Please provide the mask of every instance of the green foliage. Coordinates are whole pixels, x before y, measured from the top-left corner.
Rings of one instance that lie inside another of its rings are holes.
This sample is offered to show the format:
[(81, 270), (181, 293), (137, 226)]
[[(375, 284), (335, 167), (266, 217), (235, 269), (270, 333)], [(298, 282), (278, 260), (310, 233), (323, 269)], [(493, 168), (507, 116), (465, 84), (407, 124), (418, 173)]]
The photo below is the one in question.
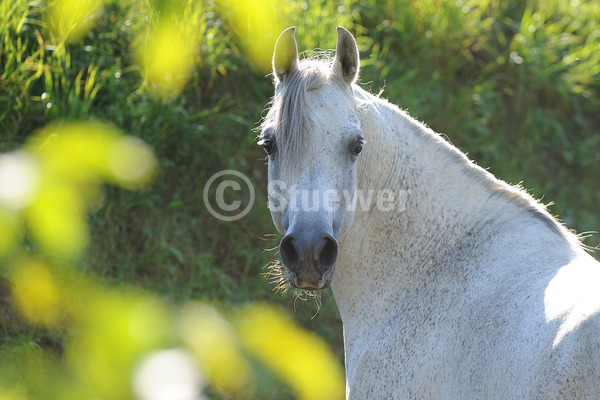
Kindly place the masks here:
[[(95, 213), (88, 218), (91, 226), (90, 248), (80, 267), (105, 282), (143, 287), (177, 302), (198, 299), (237, 303), (254, 300), (278, 301), (297, 310), (296, 318), (328, 339), (342, 357), (341, 323), (330, 293), (323, 294), (321, 310), (313, 320), (317, 305), (274, 295), (260, 273), (275, 253), (262, 251), (278, 245), (266, 206), (266, 168), (263, 152), (254, 144), (255, 128), (273, 91), (265, 69), (248, 61), (240, 27), (234, 25), (225, 1), (156, 1), (144, 0), (106, 1), (91, 30), (75, 43), (55, 38), (46, 23), (47, 3), (28, 0), (0, 0), (0, 152), (17, 149), (32, 133), (51, 122), (79, 119), (103, 120), (149, 143), (158, 157), (159, 173), (152, 187), (136, 192), (111, 187), (105, 190)], [(441, 132), (483, 166), (509, 182), (521, 182), (536, 195), (556, 204), (550, 210), (579, 232), (599, 230), (600, 132), (600, 4), (594, 0), (531, 0), (527, 1), (473, 0), (320, 0), (283, 2), (266, 1), (283, 26), (296, 25), (299, 50), (335, 47), (335, 26), (342, 25), (356, 34), (362, 56), (361, 83), (375, 92), (384, 89), (383, 96)], [(174, 97), (157, 97), (134, 50), (163, 19), (173, 15), (181, 20), (187, 34), (195, 38), (198, 48), (187, 55), (195, 64), (189, 83)], [(236, 222), (219, 222), (206, 211), (202, 195), (204, 184), (213, 173), (225, 169), (237, 169), (251, 178), (258, 198), (250, 215)], [(61, 353), (63, 335), (53, 329), (27, 326), (11, 308), (0, 267), (0, 323), (5, 343), (29, 343)], [(48, 360), (35, 356), (30, 361), (42, 365)], [(586, 242), (594, 246), (599, 240), (593, 236)], [(263, 46), (270, 55), (271, 42)]]

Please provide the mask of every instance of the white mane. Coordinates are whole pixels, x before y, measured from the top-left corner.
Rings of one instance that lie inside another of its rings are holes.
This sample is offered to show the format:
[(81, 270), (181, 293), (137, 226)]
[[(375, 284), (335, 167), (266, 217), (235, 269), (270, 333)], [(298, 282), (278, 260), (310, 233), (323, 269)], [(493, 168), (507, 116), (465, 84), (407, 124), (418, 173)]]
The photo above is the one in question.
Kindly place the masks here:
[(463, 173), (474, 185), (482, 185), (489, 190), (490, 196), (502, 199), (517, 206), (536, 218), (542, 221), (555, 232), (569, 240), (575, 239), (580, 242), (580, 238), (571, 233), (567, 228), (547, 211), (547, 206), (535, 199), (519, 185), (511, 185), (498, 179), (493, 175), (473, 162), (468, 157), (442, 136), (436, 133), (423, 124), (414, 120), (404, 111), (385, 100), (374, 96), (367, 92), (363, 91), (362, 105), (369, 103), (383, 105), (394, 110), (401, 118), (408, 119), (413, 131), (419, 136), (423, 146), (446, 160), (446, 164), (460, 165)]

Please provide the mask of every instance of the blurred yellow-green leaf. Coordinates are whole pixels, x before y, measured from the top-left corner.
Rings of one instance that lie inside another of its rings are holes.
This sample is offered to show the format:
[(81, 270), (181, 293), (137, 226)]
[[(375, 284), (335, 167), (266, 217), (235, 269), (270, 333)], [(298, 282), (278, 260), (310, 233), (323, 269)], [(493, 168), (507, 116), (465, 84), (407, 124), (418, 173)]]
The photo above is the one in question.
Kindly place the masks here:
[(143, 77), (149, 86), (151, 91), (160, 96), (167, 98), (172, 98), (180, 94), (190, 80), (195, 61), (195, 54), (198, 50), (198, 38), (189, 31), (185, 29), (184, 22), (176, 19), (162, 18), (156, 26), (148, 30), (141, 45), (137, 48), (136, 55), (137, 62), (142, 66)]
[(5, 388), (1, 386), (0, 387), (0, 397), (1, 399), (10, 400), (27, 400), (28, 398), (23, 388)]
[(55, 37), (68, 43), (74, 42), (79, 40), (94, 26), (95, 20), (102, 9), (104, 1), (100, 0), (50, 0), (47, 5), (48, 11), (47, 22), (50, 30)]
[(215, 308), (209, 305), (200, 303), (190, 303), (184, 308), (183, 313), (178, 325), (179, 333), (184, 342), (188, 345), (203, 367), (213, 388), (223, 393), (236, 394), (237, 398), (250, 398), (252, 394), (251, 380), (252, 376), (249, 367), (240, 350), (239, 340), (233, 327)]
[(88, 240), (87, 224), (85, 220), (83, 205), (81, 203), (81, 198), (72, 186), (62, 183), (46, 184), (33, 203), (26, 211), (28, 229), (32, 236), (44, 251), (50, 254), (70, 258), (78, 257), (86, 247)]
[(13, 286), (13, 296), (16, 307), (23, 316), (32, 323), (37, 324), (50, 326), (55, 325), (59, 322), (65, 310), (64, 301), (58, 287), (47, 266), (39, 260), (27, 259), (20, 262), (13, 267), (11, 279)]
[(247, 306), (239, 310), (239, 323), (238, 328), (241, 340), (246, 350), (270, 368), (274, 373), (278, 375), (295, 390), (300, 399), (309, 400), (343, 399), (345, 394), (345, 381), (344, 374), (335, 356), (324, 341), (316, 335), (302, 329), (284, 312), (272, 305), (258, 303)]
[(144, 294), (129, 294), (103, 290), (99, 290), (86, 299), (84, 319), (79, 322), (75, 337), (66, 350), (66, 356), (72, 369), (81, 381), (97, 392), (98, 396), (109, 398), (129, 398), (131, 391), (131, 374), (136, 363), (145, 353), (155, 348), (161, 347), (165, 344), (169, 334), (168, 330), (171, 325), (169, 313), (161, 301), (150, 295)]
[(272, 54), (277, 38), (283, 29), (287, 28), (285, 19), (282, 14), (280, 6), (277, 1), (271, 0), (217, 0), (217, 5), (234, 30), (251, 65), (261, 72), (266, 73), (271, 72), (271, 62)]

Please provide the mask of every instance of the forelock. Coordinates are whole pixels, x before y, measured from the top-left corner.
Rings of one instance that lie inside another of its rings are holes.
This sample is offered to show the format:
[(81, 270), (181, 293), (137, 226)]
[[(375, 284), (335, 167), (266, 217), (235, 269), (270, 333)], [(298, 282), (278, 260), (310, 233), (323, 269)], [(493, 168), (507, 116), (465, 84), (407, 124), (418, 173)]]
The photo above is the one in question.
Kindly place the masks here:
[[(313, 128), (314, 120), (311, 110), (306, 100), (306, 91), (315, 90), (327, 83), (331, 78), (330, 60), (321, 60), (309, 59), (300, 61), (298, 70), (286, 78), (284, 82), (277, 83), (274, 96), (267, 114), (261, 125), (262, 133), (268, 128), (274, 136), (277, 147), (277, 156), (284, 160), (283, 165), (291, 165), (298, 166), (301, 170), (306, 160), (307, 149), (312, 149), (315, 140), (314, 135), (310, 134)], [(286, 162), (294, 159), (293, 163)]]

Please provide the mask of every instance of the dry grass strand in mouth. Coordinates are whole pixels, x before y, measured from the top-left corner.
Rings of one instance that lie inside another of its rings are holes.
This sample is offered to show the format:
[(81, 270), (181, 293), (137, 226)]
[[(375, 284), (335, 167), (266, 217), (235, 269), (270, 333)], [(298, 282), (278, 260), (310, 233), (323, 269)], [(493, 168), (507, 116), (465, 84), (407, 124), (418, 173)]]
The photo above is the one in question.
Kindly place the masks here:
[(289, 280), (288, 274), (290, 273), (286, 268), (280, 258), (278, 258), (279, 255), (278, 246), (270, 249), (265, 249), (266, 252), (274, 251), (273, 255), (270, 261), (262, 268), (267, 270), (261, 274), (274, 286), (273, 291), (284, 296), (290, 289), (294, 289), (293, 296), (293, 303), (294, 311), (296, 311), (296, 300), (307, 301), (314, 299), (318, 308), (315, 313), (310, 319), (314, 319), (319, 312), (322, 304), (322, 300), (320, 291), (313, 291), (297, 288), (293, 288)]
[[(273, 291), (282, 295), (285, 295), (289, 290), (293, 288), (289, 282), (288, 273), (289, 273), (280, 259), (272, 260), (263, 267), (268, 271), (261, 273), (274, 287)], [(321, 293), (318, 291), (312, 291), (298, 288), (294, 288), (293, 298), (294, 300), (294, 311), (295, 309), (296, 300), (307, 301), (313, 299), (316, 301), (317, 306), (317, 310), (313, 318), (318, 314), (321, 306)]]
[(274, 285), (273, 291), (282, 295), (288, 292), (291, 286), (287, 277), (287, 272), (281, 260), (278, 259), (274, 261), (272, 260), (265, 265), (266, 272), (263, 272), (262, 275), (267, 279), (270, 284)]
[(299, 298), (302, 301), (306, 301), (314, 299), (317, 306), (317, 308), (314, 314), (311, 318), (311, 320), (315, 318), (318, 314), (321, 308), (322, 303), (321, 296), (321, 291), (310, 291), (302, 289), (295, 289), (293, 297), (294, 302), (293, 303), (295, 313), (296, 311), (296, 302)]

